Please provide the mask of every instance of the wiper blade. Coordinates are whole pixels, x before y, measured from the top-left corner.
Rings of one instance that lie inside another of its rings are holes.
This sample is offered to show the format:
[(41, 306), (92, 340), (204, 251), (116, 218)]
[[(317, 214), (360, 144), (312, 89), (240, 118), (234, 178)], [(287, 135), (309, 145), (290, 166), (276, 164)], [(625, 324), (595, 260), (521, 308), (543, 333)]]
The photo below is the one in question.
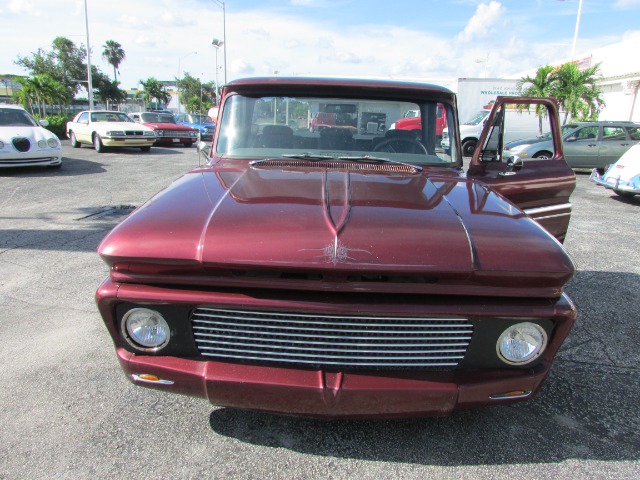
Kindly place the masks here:
[(331, 160), (335, 160), (336, 158), (332, 156), (328, 155), (322, 155), (306, 153), (301, 153), (297, 154), (284, 154), (280, 156), (287, 158), (307, 160), (314, 161)]
[(365, 155), (361, 156), (349, 156), (339, 157), (340, 160), (370, 163), (384, 163), (400, 165), (406, 166), (417, 170), (422, 172), (423, 168), (421, 166), (415, 165), (409, 163), (393, 160), (386, 158)]

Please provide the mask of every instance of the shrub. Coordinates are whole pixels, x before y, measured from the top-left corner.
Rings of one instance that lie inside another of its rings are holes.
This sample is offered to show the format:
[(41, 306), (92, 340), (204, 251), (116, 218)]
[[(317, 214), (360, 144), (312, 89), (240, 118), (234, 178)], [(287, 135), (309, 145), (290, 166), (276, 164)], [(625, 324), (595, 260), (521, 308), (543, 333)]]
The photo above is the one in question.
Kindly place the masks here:
[(67, 139), (66, 130), (66, 122), (71, 120), (71, 118), (64, 115), (50, 115), (45, 118), (50, 123), (46, 128), (55, 134), (61, 139)]

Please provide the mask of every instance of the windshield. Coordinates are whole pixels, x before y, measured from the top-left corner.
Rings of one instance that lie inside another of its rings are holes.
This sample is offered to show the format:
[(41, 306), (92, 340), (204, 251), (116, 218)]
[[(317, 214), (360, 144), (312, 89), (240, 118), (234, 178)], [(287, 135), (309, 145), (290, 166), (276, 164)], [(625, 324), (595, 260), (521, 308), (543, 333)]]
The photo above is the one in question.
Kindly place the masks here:
[(133, 122), (133, 120), (125, 114), (120, 112), (91, 112), (91, 122)]
[[(226, 98), (219, 126), (215, 151), (218, 156), (256, 159), (283, 156), (303, 158), (363, 158), (368, 157), (424, 165), (450, 165), (456, 161), (440, 147), (443, 127), (454, 125), (452, 107), (435, 101), (368, 100), (361, 98), (269, 97), (248, 97), (236, 94)], [(420, 121), (409, 129), (389, 128), (396, 122), (404, 117), (407, 111), (419, 112)], [(447, 113), (444, 117), (439, 107)]]
[(28, 127), (39, 126), (35, 119), (25, 111), (17, 109), (10, 108), (0, 108), (0, 126), (26, 126)]
[(473, 117), (463, 124), (468, 125), (477, 125), (481, 123), (488, 116), (489, 112), (490, 111), (481, 111), (477, 113), (473, 116)]
[(192, 123), (204, 124), (205, 123), (213, 123), (213, 120), (208, 116), (204, 115), (200, 115), (194, 114), (195, 115), (191, 115), (192, 121)]
[(148, 123), (176, 123), (173, 115), (168, 114), (150, 113), (143, 113), (140, 115), (143, 122)]

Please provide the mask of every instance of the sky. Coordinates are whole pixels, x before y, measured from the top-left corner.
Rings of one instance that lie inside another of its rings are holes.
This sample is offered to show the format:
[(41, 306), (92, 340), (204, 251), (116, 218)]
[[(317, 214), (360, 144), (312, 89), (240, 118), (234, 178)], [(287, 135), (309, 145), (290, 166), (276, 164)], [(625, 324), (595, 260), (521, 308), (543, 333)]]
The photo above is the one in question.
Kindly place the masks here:
[[(139, 88), (139, 81), (152, 77), (162, 80), (171, 80), (187, 73), (206, 82), (267, 75), (305, 75), (421, 79), (436, 83), (461, 77), (488, 77), (517, 78), (522, 72), (570, 58), (580, 0), (224, 0), (86, 0), (92, 63), (113, 78), (113, 69), (102, 57), (105, 41), (114, 40), (121, 44), (127, 56), (119, 68), (120, 88)], [(20, 56), (27, 56), (41, 48), (49, 51), (53, 39), (58, 36), (67, 37), (78, 45), (87, 45), (84, 0), (0, 0), (0, 74), (28, 74), (14, 62)], [(640, 0), (583, 0), (576, 49), (577, 58), (597, 48), (640, 36)], [(211, 45), (214, 38), (225, 41), (226, 45), (217, 50)]]

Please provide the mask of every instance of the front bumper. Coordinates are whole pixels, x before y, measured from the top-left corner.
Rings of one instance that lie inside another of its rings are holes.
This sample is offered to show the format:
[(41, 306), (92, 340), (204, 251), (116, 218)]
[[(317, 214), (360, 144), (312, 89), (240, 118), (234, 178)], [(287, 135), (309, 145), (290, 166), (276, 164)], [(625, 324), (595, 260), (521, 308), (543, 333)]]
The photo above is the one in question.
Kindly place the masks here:
[[(292, 415), (333, 418), (387, 418), (449, 415), (455, 410), (490, 404), (503, 404), (531, 398), (537, 393), (550, 368), (549, 364), (539, 364), (535, 369), (502, 371), (468, 372), (446, 375), (442, 373), (348, 373), (236, 364), (214, 361), (205, 361), (168, 357), (156, 357), (136, 355), (118, 347), (117, 355), (126, 376), (133, 384), (208, 399), (213, 405)], [(504, 397), (505, 392), (521, 391), (520, 396)], [(153, 375), (157, 380), (145, 380)]]
[(590, 175), (589, 180), (597, 184), (614, 190), (614, 191), (632, 194), (640, 194), (640, 184), (635, 184), (631, 181), (621, 180), (619, 176), (617, 177), (602, 175), (595, 169), (593, 169)]
[(102, 137), (102, 142), (104, 146), (109, 147), (135, 147), (152, 146), (157, 139), (154, 135), (154, 137), (127, 138), (120, 138), (116, 137), (112, 138), (106, 137), (108, 138)]
[(16, 156), (0, 155), (0, 168), (32, 167), (35, 166), (54, 166), (62, 164), (62, 152), (59, 150), (50, 150), (39, 153), (26, 153), (22, 156)]

